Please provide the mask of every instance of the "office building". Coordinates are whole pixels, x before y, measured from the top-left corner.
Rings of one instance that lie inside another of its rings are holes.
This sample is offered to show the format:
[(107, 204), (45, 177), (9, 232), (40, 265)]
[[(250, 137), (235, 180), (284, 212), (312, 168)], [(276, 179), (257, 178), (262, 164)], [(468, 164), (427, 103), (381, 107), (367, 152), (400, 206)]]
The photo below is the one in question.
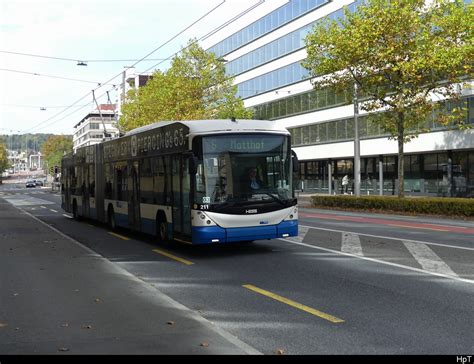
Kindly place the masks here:
[(73, 141), (73, 146), (74, 154), (79, 147), (96, 144), (108, 138), (118, 137), (119, 131), (116, 126), (116, 114), (115, 112), (116, 104), (100, 104), (99, 108), (89, 113), (74, 126)]
[[(299, 188), (313, 193), (341, 193), (342, 178), (347, 174), (353, 179), (354, 151), (354, 109), (348, 98), (329, 90), (315, 92), (310, 82), (308, 71), (301, 66), (301, 61), (307, 57), (303, 39), (315, 23), (326, 17), (336, 19), (344, 16), (343, 5), (353, 12), (361, 1), (345, 0), (332, 1), (328, 0), (275, 0), (262, 3), (246, 14), (202, 42), (203, 47), (226, 60), (227, 73), (235, 77), (238, 93), (243, 99), (246, 107), (255, 109), (255, 118), (275, 120), (290, 130), (294, 149), (300, 161), (300, 177)], [(474, 130), (461, 131), (449, 130), (430, 121), (432, 130), (405, 144), (405, 195), (456, 196), (474, 196)], [(379, 194), (380, 190), (387, 195), (397, 194), (397, 143), (384, 134), (378, 125), (372, 123), (361, 113), (359, 120), (361, 163), (361, 194)], [(464, 87), (463, 94), (469, 109), (466, 115), (466, 121), (474, 126), (474, 93), (471, 81), (471, 87)], [(349, 187), (349, 193), (353, 190), (352, 182)]]

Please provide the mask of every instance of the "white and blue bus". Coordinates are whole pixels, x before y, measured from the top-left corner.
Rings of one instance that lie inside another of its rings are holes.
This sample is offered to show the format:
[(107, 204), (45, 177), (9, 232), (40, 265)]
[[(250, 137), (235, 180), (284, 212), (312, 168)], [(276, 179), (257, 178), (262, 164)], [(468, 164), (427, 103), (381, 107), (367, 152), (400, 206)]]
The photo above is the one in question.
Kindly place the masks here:
[(174, 240), (194, 244), (228, 243), (296, 236), (298, 232), (298, 210), (292, 182), (298, 163), (291, 149), (289, 132), (270, 121), (233, 119), (160, 122), (132, 130), (124, 136), (94, 145), (80, 148), (75, 153), (64, 157), (61, 165), (62, 208), (78, 219), (84, 217), (106, 223), (113, 229), (118, 226), (155, 235), (160, 243)]

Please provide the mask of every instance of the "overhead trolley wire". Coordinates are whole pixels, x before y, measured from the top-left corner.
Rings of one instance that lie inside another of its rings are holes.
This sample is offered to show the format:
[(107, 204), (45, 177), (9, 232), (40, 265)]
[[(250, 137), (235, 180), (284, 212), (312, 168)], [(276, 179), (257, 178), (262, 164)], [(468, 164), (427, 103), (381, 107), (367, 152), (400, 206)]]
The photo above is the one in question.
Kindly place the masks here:
[(207, 39), (218, 31), (224, 28), (248, 13), (249, 12), (265, 2), (265, 0), (259, 0), (258, 3), (254, 4), (237, 15), (233, 18), (220, 25), (209, 32), (195, 41), (182, 48), (182, 49), (174, 53), (165, 59), (162, 60), (158, 63), (149, 68), (143, 71), (138, 75), (142, 75), (166, 61), (180, 53), (192, 45), (200, 41)]
[[(57, 57), (25, 53), (8, 51), (0, 50), (0, 54), (1, 53), (16, 55), (25, 56), (41, 58), (58, 60), (72, 62), (85, 62), (89, 63), (102, 62), (127, 62), (136, 61), (136, 59), (91, 59), (77, 58), (75, 59), (71, 58)], [(145, 60), (141, 60), (144, 61), (153, 61), (162, 60), (160, 59), (149, 59)]]
[[(170, 39), (153, 50), (139, 60), (133, 64), (130, 68), (134, 67), (136, 65), (176, 38), (190, 28), (200, 21), (213, 12), (223, 4), (226, 2), (224, 0), (202, 16)], [(46, 127), (46, 125), (41, 126), (41, 124), (47, 123), (63, 113), (90, 95), (90, 93), (88, 93), (63, 110), (49, 118), (41, 122), (36, 126), (32, 128), (25, 130), (25, 132), (29, 132), (33, 130), (40, 130)], [(123, 71), (122, 71), (116, 75), (105, 82), (98, 85), (93, 91), (95, 91), (102, 87), (121, 75)], [(47, 126), (51, 125), (55, 123), (64, 119), (65, 117), (62, 118), (51, 123), (47, 124)], [(99, 97), (101, 97), (107, 93), (105, 93)], [(69, 113), (66, 117), (70, 115)], [(74, 111), (77, 112), (78, 110)]]
[(93, 81), (64, 77), (42, 74), (34, 72), (30, 72), (17, 70), (0, 68), (0, 71), (12, 72), (17, 73), (32, 75), (37, 76), (46, 77), (59, 79), (73, 81), (88, 83), (96, 84), (96, 85), (101, 83)]

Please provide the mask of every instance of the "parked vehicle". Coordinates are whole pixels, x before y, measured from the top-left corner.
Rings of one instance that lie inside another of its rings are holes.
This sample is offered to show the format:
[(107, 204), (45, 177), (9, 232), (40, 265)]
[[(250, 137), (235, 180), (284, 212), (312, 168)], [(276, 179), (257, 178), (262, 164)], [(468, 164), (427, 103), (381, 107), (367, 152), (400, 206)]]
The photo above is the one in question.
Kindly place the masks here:
[(31, 188), (32, 186), (32, 188), (36, 187), (36, 185), (35, 180), (27, 180), (26, 183), (26, 188)]

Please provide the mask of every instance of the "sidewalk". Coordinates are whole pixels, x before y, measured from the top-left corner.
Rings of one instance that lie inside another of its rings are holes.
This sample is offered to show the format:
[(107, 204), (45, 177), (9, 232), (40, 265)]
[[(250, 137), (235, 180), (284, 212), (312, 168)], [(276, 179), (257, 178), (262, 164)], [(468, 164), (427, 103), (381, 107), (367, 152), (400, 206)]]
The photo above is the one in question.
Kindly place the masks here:
[(254, 349), (195, 313), (96, 253), (29, 214), (19, 210), (0, 198), (0, 355), (21, 354), (57, 354), (61, 355), (104, 354), (149, 354), (209, 355), (222, 354), (261, 354)]

